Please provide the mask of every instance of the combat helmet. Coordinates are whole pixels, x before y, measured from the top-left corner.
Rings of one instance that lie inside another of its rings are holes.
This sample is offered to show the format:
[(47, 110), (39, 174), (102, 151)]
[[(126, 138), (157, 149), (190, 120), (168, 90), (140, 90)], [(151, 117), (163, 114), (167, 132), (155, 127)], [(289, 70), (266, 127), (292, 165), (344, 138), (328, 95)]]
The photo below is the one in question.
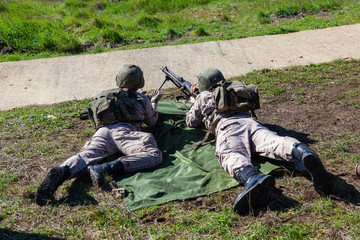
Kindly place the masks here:
[(127, 64), (123, 66), (123, 67), (119, 72), (116, 77), (116, 83), (119, 88), (125, 88), (133, 90), (136, 90), (144, 87), (144, 79), (142, 70), (136, 65), (131, 64)]
[(199, 91), (201, 92), (207, 90), (208, 90), (215, 84), (219, 82), (223, 82), (222, 83), (226, 80), (225, 79), (223, 75), (218, 69), (214, 68), (207, 68), (203, 70), (202, 70), (199, 75), (198, 78), (198, 83)]

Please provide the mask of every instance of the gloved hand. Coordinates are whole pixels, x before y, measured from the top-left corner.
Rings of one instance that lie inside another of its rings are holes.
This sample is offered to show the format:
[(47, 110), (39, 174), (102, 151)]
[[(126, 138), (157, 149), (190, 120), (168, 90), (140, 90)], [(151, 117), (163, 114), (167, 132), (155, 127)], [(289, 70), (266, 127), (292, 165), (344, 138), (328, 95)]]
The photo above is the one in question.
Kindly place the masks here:
[(192, 94), (196, 91), (198, 90), (198, 85), (197, 84), (193, 84), (191, 87), (190, 91)]
[(151, 99), (151, 103), (157, 103), (162, 97), (162, 92), (158, 90), (157, 89), (154, 93), (154, 94)]

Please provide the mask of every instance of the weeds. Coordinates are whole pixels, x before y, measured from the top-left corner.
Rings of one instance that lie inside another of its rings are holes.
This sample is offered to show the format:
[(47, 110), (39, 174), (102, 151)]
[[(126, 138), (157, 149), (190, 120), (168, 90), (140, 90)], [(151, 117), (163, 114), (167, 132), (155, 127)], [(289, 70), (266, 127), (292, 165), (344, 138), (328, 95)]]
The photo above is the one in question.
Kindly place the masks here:
[(194, 32), (195, 35), (198, 36), (205, 36), (209, 35), (205, 30), (203, 27), (200, 26), (196, 28)]
[(264, 24), (271, 23), (272, 19), (269, 13), (265, 13), (264, 11), (260, 10), (257, 15), (258, 15), (258, 19), (261, 24)]
[[(360, 22), (360, 16), (355, 12), (359, 12), (360, 4), (351, 0), (340, 1), (334, 0), (325, 1), (317, 0), (313, 1), (305, 0), (295, 2), (291, 0), (273, 2), (270, 6), (266, 0), (255, 1), (209, 0), (175, 1), (153, 0), (132, 0), (126, 1), (104, 0), (31, 1), (27, 0), (18, 1), (1, 1), (0, 6), (0, 46), (11, 46), (5, 50), (1, 47), (0, 62), (88, 53), (96, 53), (113, 49), (127, 49), (176, 44), (192, 43), (204, 41), (219, 40), (273, 34), (280, 34), (310, 29), (320, 28)], [(172, 29), (176, 31), (176, 37), (170, 37), (165, 29)]]

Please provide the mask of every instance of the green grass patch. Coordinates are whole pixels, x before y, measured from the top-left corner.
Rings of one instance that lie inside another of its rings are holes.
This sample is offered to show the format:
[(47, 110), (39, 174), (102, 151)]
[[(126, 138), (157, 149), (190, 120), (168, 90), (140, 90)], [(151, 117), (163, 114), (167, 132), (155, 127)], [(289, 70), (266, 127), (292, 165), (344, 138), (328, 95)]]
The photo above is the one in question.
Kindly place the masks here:
[[(291, 0), (270, 2), (263, 0), (254, 1), (250, 0), (241, 1), (227, 0), (194, 0), (190, 1), (140, 0), (117, 1), (113, 0), (80, 0), (50, 1), (10, 0), (0, 2), (0, 45), (3, 51), (0, 57), (0, 62), (13, 61), (88, 53), (95, 53), (117, 49), (125, 49), (142, 48), (175, 44), (183, 44), (217, 40), (240, 38), (274, 34), (280, 34), (356, 23), (360, 22), (360, 2), (349, 0), (340, 1), (336, 0), (305, 0), (297, 1)], [(171, 28), (176, 34), (167, 32)], [(11, 49), (3, 50), (7, 46), (11, 46)]]
[(0, 170), (0, 192), (6, 190), (8, 184), (11, 183), (16, 182), (20, 176), (20, 174), (18, 173), (8, 173), (2, 170), (1, 172)]

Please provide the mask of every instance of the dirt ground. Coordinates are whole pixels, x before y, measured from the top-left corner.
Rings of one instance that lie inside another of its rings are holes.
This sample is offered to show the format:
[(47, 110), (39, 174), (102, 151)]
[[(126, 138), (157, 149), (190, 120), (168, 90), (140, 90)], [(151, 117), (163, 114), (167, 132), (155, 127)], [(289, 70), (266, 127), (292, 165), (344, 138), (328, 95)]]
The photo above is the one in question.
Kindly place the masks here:
[[(320, 155), (330, 156), (321, 160), (334, 179), (335, 183), (334, 193), (330, 197), (341, 205), (345, 205), (350, 209), (360, 209), (360, 177), (356, 176), (354, 170), (335, 153), (328, 153), (335, 143), (341, 141), (350, 132), (360, 134), (360, 127), (359, 123), (360, 115), (359, 109), (352, 105), (339, 103), (339, 99), (346, 101), (345, 92), (358, 88), (358, 84), (327, 86), (321, 89), (316, 88), (311, 84), (302, 84), (301, 88), (306, 89), (306, 93), (302, 94), (302, 99), (307, 103), (302, 103), (294, 99), (295, 89), (300, 87), (292, 83), (284, 83), (284, 86), (288, 91), (271, 100), (262, 99), (261, 109), (257, 110), (258, 120), (280, 135), (294, 137), (307, 144)], [(274, 224), (278, 221), (283, 221), (271, 215), (271, 211), (266, 212), (267, 207), (272, 210), (286, 211), (300, 203), (295, 199), (299, 194), (303, 195), (302, 203), (322, 197), (313, 189), (310, 179), (300, 178), (301, 184), (294, 185), (291, 178), (296, 176), (289, 175), (278, 177), (275, 190), (272, 195), (272, 199), (267, 206), (254, 212), (259, 217), (259, 221)], [(191, 199), (182, 202), (180, 208), (185, 211), (193, 211), (199, 208), (204, 208), (218, 211), (232, 205), (233, 201), (240, 192), (241, 187), (219, 193), (223, 205), (219, 206), (215, 201), (211, 201), (208, 196)], [(143, 216), (144, 224), (148, 225), (172, 221), (163, 217), (167, 207), (165, 206), (151, 216)], [(345, 152), (360, 153), (360, 143), (355, 141), (349, 144)], [(312, 222), (307, 214), (288, 221)], [(359, 93), (356, 99), (352, 98), (355, 102), (360, 103)], [(242, 226), (246, 225), (243, 218), (238, 224)]]

